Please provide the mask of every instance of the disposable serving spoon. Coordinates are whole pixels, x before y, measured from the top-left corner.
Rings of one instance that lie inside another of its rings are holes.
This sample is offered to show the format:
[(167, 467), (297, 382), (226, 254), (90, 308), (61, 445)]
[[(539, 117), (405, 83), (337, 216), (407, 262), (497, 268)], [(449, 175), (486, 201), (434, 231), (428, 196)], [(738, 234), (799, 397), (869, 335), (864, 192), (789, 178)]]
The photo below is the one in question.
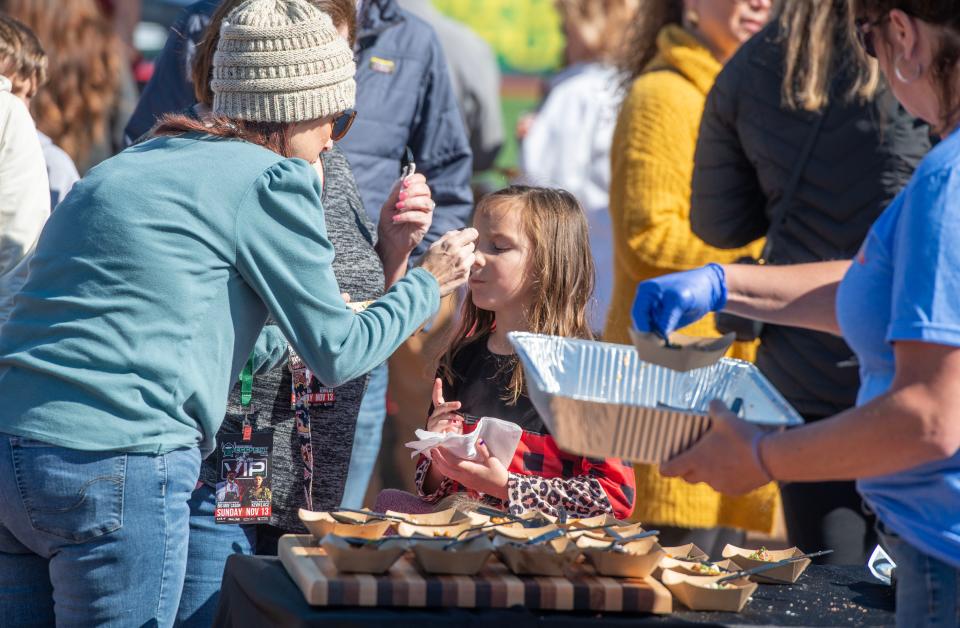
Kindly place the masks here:
[(618, 535), (619, 536), (604, 549), (608, 550), (612, 550), (619, 546), (627, 543), (657, 535), (660, 533), (659, 530), (649, 530), (638, 534), (625, 537)]
[(833, 553), (834, 550), (830, 549), (817, 552), (810, 553), (792, 557), (750, 569), (737, 571), (716, 581), (716, 584), (721, 584), (744, 577), (750, 576), (762, 573), (778, 567), (800, 561), (805, 559), (814, 558)]

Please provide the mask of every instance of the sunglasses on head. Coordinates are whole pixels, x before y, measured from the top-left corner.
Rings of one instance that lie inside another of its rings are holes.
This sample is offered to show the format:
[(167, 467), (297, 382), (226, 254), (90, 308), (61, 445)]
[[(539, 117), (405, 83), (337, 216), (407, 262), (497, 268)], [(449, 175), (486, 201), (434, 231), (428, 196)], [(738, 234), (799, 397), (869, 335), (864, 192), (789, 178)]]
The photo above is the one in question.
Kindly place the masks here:
[(855, 28), (858, 41), (863, 50), (870, 58), (877, 58), (875, 43), (875, 29), (884, 23), (889, 18), (885, 16), (877, 20), (871, 20), (865, 17), (860, 17), (855, 20)]
[(347, 133), (350, 129), (356, 117), (357, 113), (355, 109), (349, 109), (333, 116), (333, 127), (331, 137), (332, 140), (337, 141), (341, 140)]

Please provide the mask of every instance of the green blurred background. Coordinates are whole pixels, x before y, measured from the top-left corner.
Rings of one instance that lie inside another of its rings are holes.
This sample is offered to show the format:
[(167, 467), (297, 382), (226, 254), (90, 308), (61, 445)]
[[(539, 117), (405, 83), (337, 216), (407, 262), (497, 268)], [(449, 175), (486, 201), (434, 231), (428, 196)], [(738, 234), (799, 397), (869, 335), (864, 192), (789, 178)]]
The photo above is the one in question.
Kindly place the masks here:
[(500, 173), (494, 176), (491, 182), (497, 187), (504, 184), (506, 177), (501, 173), (515, 169), (517, 162), (517, 144), (514, 129), (520, 115), (535, 108), (539, 102), (542, 78), (560, 68), (564, 43), (559, 16), (552, 0), (433, 0), (433, 4), (445, 14), (468, 25), (491, 45), (497, 55), (503, 77), (501, 91), (506, 141), (495, 164)]

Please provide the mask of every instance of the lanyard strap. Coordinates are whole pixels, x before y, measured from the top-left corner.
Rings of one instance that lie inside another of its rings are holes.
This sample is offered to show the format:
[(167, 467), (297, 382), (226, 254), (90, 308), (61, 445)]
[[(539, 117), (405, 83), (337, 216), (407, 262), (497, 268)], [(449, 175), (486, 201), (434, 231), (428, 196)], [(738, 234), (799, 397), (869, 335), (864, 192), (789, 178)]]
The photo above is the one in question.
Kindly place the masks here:
[(253, 374), (253, 355), (251, 354), (239, 377), (241, 387), (240, 396), (241, 405), (245, 408), (251, 406), (252, 396)]

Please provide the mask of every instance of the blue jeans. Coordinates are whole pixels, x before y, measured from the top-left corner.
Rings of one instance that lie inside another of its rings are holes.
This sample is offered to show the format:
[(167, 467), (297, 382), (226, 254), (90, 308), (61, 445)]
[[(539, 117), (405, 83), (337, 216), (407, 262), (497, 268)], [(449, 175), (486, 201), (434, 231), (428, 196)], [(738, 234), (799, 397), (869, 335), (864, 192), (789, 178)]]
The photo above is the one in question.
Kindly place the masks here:
[(215, 490), (204, 483), (194, 491), (190, 499), (189, 542), (186, 576), (177, 616), (177, 626), (200, 626), (207, 628), (212, 625), (217, 606), (225, 564), (228, 557), (233, 554), (255, 554), (257, 525), (216, 524), (214, 520)]
[(885, 548), (896, 564), (896, 628), (960, 627), (960, 570), (921, 552), (880, 524), (878, 528)]
[(172, 625), (180, 598), (186, 564), (189, 508), (186, 504), (199, 473), (200, 455), (196, 448), (182, 449), (161, 455), (79, 451), (0, 433), (0, 557), (0, 623), (11, 626), (32, 625), (109, 626)]
[(366, 392), (362, 400), (357, 422), (349, 467), (341, 507), (357, 509), (363, 507), (364, 498), (375, 466), (381, 443), (383, 426), (386, 415), (386, 399), (388, 383), (388, 368), (386, 362), (373, 370), (370, 375)]

